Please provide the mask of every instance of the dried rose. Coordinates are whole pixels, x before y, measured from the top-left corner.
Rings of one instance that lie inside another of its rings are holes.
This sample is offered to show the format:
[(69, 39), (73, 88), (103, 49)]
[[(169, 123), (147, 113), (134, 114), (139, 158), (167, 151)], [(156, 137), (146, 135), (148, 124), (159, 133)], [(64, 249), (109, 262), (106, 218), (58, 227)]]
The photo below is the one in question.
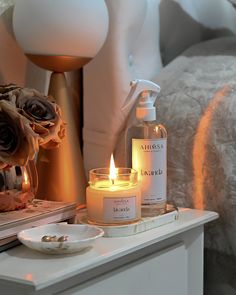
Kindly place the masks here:
[(16, 96), (18, 95), (18, 91), (22, 88), (14, 84), (8, 84), (6, 85), (0, 85), (0, 100), (7, 100), (15, 104)]
[(58, 105), (50, 100), (50, 97), (45, 96), (33, 89), (22, 88), (24, 89), (20, 89), (19, 93), (16, 99), (16, 106), (19, 110), (19, 112), (31, 121), (31, 127), (35, 133), (39, 134), (40, 138), (39, 144), (44, 148), (49, 149), (57, 147), (65, 135), (65, 124), (62, 120), (61, 115), (61, 111)]
[(0, 168), (3, 168), (9, 165), (17, 165), (21, 166), (25, 165), (28, 161), (33, 159), (38, 149), (39, 135), (35, 134), (30, 126), (30, 122), (24, 116), (20, 115), (14, 107), (8, 102), (4, 100), (0, 100)]
[(19, 89), (22, 87), (15, 85), (17, 84), (6, 84), (4, 85), (0, 85), (0, 94), (3, 94), (8, 93), (14, 90)]

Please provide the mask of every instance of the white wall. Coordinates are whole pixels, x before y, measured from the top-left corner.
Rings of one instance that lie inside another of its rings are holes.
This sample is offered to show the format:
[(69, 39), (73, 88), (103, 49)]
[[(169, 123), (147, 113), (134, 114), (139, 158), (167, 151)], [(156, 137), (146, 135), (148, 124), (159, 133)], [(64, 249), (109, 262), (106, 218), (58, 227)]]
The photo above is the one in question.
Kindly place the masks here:
[(48, 74), (44, 71), (35, 66), (27, 60), (22, 51), (16, 43), (12, 29), (12, 18), (13, 6), (14, 0), (0, 0), (0, 84), (11, 83), (17, 84), (21, 86), (26, 86), (35, 88), (40, 91), (45, 92), (47, 87), (47, 78)]
[[(15, 0), (0, 0), (0, 84), (13, 83), (17, 84), (21, 86), (31, 87), (36, 89), (44, 93), (47, 93), (49, 77), (50, 73), (36, 66), (27, 59), (18, 45), (15, 40), (13, 31), (12, 26), (12, 19), (13, 7)], [(72, 95), (76, 100), (78, 97), (78, 77), (77, 73), (69, 73), (67, 75), (69, 82), (69, 87), (72, 93)]]
[[(12, 26), (12, 19), (13, 7), (15, 0), (0, 0), (0, 84), (14, 83), (20, 86), (30, 87), (34, 88), (43, 93), (47, 94), (50, 72), (49, 72), (38, 67), (32, 63), (26, 58), (21, 49), (18, 45), (15, 40), (13, 31)], [(67, 74), (69, 90), (71, 94), (72, 99), (76, 102), (77, 108), (78, 118), (80, 118), (81, 109), (79, 101), (79, 93), (80, 89), (79, 82), (80, 77), (79, 72), (69, 72)], [(78, 119), (78, 124), (80, 123)]]

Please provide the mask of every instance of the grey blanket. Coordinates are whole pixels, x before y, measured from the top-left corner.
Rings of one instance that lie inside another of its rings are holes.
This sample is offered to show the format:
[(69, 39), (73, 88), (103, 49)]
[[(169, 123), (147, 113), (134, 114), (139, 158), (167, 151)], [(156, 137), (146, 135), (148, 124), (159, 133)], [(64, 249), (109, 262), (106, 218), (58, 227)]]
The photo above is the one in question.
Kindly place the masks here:
[(205, 239), (205, 291), (207, 295), (236, 294), (236, 177), (236, 37), (227, 37), (213, 40), (196, 45), (191, 48), (167, 66), (156, 79), (162, 90), (161, 95), (157, 102), (157, 108), (158, 120), (164, 124), (168, 131), (168, 193), (169, 201), (173, 201), (179, 206), (217, 211), (221, 215), (218, 220), (207, 225)]

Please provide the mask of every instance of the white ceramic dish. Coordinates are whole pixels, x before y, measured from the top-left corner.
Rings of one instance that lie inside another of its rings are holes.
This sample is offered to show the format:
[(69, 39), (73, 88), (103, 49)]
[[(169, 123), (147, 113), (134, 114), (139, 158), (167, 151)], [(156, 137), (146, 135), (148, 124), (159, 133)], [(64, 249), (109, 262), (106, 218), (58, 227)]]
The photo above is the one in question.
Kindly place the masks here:
[[(61, 254), (72, 253), (80, 251), (86, 248), (91, 247), (96, 238), (103, 237), (104, 231), (96, 226), (89, 225), (85, 225), (56, 223), (57, 224), (50, 224), (36, 227), (19, 232), (17, 236), (20, 241), (26, 246), (32, 249), (49, 254)], [(42, 237), (46, 235), (47, 236), (57, 236), (55, 237), (67, 236), (67, 241), (59, 242), (45, 242), (41, 241)]]

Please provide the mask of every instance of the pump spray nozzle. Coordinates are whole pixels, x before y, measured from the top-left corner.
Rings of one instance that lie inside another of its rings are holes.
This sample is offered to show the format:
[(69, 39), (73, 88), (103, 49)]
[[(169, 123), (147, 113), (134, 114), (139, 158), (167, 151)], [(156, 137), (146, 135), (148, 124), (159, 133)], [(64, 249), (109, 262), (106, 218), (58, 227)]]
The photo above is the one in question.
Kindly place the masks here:
[(130, 82), (131, 89), (128, 95), (122, 108), (123, 111), (127, 111), (129, 112), (138, 96), (139, 96), (139, 100), (138, 105), (136, 109), (136, 116), (138, 120), (147, 121), (152, 121), (156, 119), (156, 113), (154, 105), (157, 95), (160, 91), (160, 87), (152, 81), (140, 79), (137, 79)]

